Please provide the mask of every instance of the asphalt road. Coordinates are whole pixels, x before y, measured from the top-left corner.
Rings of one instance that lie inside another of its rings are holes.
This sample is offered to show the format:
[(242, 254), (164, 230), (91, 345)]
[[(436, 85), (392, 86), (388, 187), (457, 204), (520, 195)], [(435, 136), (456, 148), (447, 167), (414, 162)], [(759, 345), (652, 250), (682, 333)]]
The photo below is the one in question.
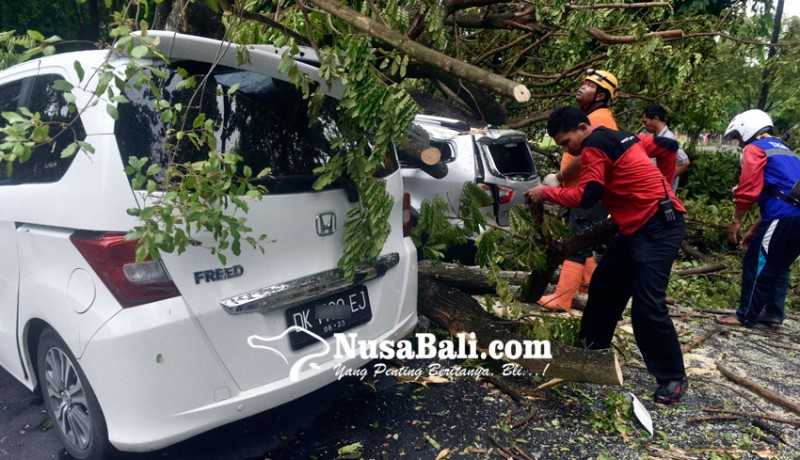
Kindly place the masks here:
[[(369, 375), (363, 382), (355, 377), (347, 377), (307, 396), (275, 409), (216, 429), (165, 449), (146, 454), (120, 454), (118, 458), (128, 460), (172, 459), (177, 460), (252, 460), (327, 459), (338, 458), (338, 448), (359, 442), (364, 446), (361, 452), (366, 459), (434, 459), (444, 446), (473, 444), (488, 420), (508, 409), (508, 400), (488, 397), (485, 387), (473, 378), (459, 378), (457, 383), (422, 385), (387, 376), (375, 376), (371, 369), (376, 363), (371, 363)], [(41, 396), (29, 391), (6, 372), (0, 369), (0, 458), (20, 460), (69, 459), (48, 420)], [(419, 361), (414, 366), (427, 367), (431, 362)]]

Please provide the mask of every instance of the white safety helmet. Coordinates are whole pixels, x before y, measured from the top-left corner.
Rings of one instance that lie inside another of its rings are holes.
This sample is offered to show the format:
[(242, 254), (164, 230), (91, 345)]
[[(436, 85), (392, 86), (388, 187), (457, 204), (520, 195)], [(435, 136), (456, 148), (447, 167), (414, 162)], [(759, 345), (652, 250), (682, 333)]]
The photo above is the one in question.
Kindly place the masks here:
[(741, 113), (735, 116), (729, 124), (724, 134), (724, 139), (733, 139), (738, 138), (746, 144), (752, 142), (758, 135), (773, 130), (773, 123), (770, 116), (766, 113), (757, 109), (753, 109)]

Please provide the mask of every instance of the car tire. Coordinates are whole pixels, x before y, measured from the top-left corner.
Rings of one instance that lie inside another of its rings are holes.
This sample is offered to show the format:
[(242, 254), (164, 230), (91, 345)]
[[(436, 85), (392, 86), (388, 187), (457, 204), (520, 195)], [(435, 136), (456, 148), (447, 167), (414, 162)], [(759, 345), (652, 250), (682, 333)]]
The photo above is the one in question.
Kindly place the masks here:
[(115, 451), (108, 441), (106, 424), (98, 401), (86, 377), (70, 349), (53, 329), (46, 328), (40, 336), (37, 354), (37, 373), (42, 394), (49, 417), (59, 438), (69, 454), (77, 460), (97, 460), (107, 458)]

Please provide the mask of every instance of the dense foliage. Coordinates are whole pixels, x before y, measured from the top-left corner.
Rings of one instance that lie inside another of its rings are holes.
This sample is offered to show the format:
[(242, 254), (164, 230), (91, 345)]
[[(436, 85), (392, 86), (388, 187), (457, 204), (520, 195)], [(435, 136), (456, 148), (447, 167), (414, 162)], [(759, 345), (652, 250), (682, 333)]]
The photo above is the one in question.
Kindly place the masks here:
[[(569, 103), (587, 67), (608, 68), (620, 78), (620, 92), (614, 108), (622, 128), (638, 132), (642, 106), (656, 101), (668, 107), (672, 127), (693, 133), (720, 130), (733, 113), (752, 106), (760, 87), (775, 5), (768, 0), (750, 2), (693, 0), (630, 5), (589, 2), (520, 2), (508, 0), (464, 1), (397, 0), (353, 1), (311, 0), (307, 2), (210, 0), (189, 2), (151, 0), (52, 2), (33, 0), (24, 7), (7, 1), (0, 9), (0, 30), (17, 30), (0, 36), (2, 66), (12, 65), (27, 48), (34, 50), (21, 57), (73, 47), (78, 40), (113, 42), (116, 47), (133, 55), (153, 51), (150, 42), (133, 42), (126, 33), (155, 25), (198, 33), (198, 16), (218, 22), (225, 38), (242, 43), (269, 43), (286, 48), (281, 69), (307, 95), (311, 111), (320, 94), (290, 60), (300, 45), (310, 46), (319, 58), (322, 77), (344, 81), (348, 87), (340, 105), (351, 139), (340, 142), (343, 154), (318, 172), (320, 188), (346, 174), (357, 186), (362, 204), (350, 217), (344, 236), (349, 244), (340, 264), (350, 272), (363, 260), (377, 256), (387, 232), (388, 195), (371, 175), (392, 138), (401, 134), (419, 108), (409, 92), (421, 93), (463, 109), (466, 118), (526, 129), (535, 138), (548, 111)], [(789, 45), (800, 38), (798, 20), (786, 22), (767, 76), (771, 109), (781, 124), (791, 125), (800, 108), (796, 85), (785, 84), (798, 76), (797, 48)], [(479, 252), (482, 263), (537, 267), (542, 246), (559, 230), (542, 230), (546, 239), (523, 242), (530, 236), (523, 212), (516, 216), (509, 234), (495, 228), (481, 237)], [(143, 242), (142, 254), (180, 249), (189, 243), (165, 217), (180, 209), (192, 209), (187, 194), (180, 190), (138, 212), (143, 224), (131, 233)], [(686, 187), (690, 194), (704, 193), (710, 200), (725, 200), (733, 166), (716, 167), (700, 153), (694, 157), (693, 179)], [(35, 114), (23, 115), (25, 125), (15, 126), (16, 141), (3, 143), (3, 161), (13, 163), (27, 144), (45, 142), (56, 133), (35, 125)], [(223, 214), (201, 216), (211, 230), (223, 225), (215, 251), (237, 250), (239, 237), (247, 233), (246, 219), (233, 219)], [(248, 178), (221, 174), (213, 165), (193, 179), (193, 190), (222, 190), (210, 202), (235, 202), (240, 189), (214, 187), (219, 181), (246, 184)], [(109, 74), (108, 85), (96, 95), (113, 115), (120, 98), (120, 81)], [(515, 102), (491, 75), (504, 77), (506, 83), (526, 85), (532, 95), (529, 102)], [(178, 178), (180, 171), (151, 171), (146, 165), (132, 164), (130, 171), (146, 186), (153, 176)], [(180, 117), (182, 108), (166, 105), (160, 108), (166, 116)], [(441, 252), (442, 246), (428, 245), (430, 253)], [(199, 8), (211, 12), (204, 17), (193, 14)], [(75, 144), (69, 154), (91, 146)], [(41, 29), (44, 33), (22, 33), (29, 28)], [(217, 157), (222, 165), (237, 159)], [(527, 250), (532, 256), (508, 257)], [(175, 128), (169, 136), (184, 136)], [(257, 236), (246, 236), (257, 245)]]

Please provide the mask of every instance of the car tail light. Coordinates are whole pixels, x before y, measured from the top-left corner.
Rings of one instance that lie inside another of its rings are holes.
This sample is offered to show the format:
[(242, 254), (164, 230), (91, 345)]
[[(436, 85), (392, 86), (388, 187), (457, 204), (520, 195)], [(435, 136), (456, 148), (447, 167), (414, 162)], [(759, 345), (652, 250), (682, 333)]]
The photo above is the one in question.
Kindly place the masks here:
[(407, 192), (403, 194), (402, 213), (403, 234), (404, 238), (410, 236), (412, 229), (412, 213), (410, 196), (411, 195)]
[(69, 237), (75, 246), (124, 309), (181, 295), (176, 286), (167, 273), (162, 263), (148, 259), (139, 264), (135, 263), (136, 240), (126, 241), (121, 234), (104, 234), (77, 232)]
[[(497, 189), (497, 195), (496, 197), (498, 204), (505, 204), (511, 202), (513, 198), (514, 194), (514, 190), (508, 187), (497, 185), (493, 185), (482, 183), (476, 184), (488, 193), (494, 198), (495, 198), (494, 190)], [(494, 203), (487, 203), (482, 205), (485, 207), (491, 205)]]
[(514, 196), (514, 191), (512, 188), (501, 186), (497, 186), (498, 194), (498, 204), (505, 204), (511, 202)]

